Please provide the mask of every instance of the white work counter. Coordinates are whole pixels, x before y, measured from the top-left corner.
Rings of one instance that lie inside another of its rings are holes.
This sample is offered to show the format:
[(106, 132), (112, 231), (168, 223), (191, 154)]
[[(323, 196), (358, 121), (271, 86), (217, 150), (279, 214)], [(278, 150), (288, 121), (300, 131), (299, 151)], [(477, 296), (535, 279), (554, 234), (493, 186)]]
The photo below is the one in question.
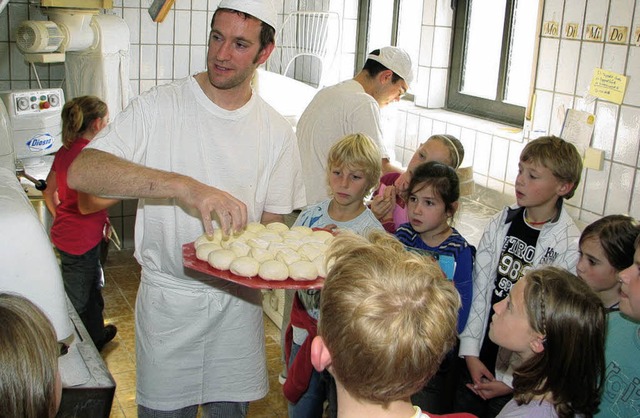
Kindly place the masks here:
[(318, 90), (304, 83), (277, 73), (258, 68), (252, 81), (252, 85), (255, 91), (268, 103), (289, 121), (294, 128), (297, 124), (298, 119), (314, 96)]

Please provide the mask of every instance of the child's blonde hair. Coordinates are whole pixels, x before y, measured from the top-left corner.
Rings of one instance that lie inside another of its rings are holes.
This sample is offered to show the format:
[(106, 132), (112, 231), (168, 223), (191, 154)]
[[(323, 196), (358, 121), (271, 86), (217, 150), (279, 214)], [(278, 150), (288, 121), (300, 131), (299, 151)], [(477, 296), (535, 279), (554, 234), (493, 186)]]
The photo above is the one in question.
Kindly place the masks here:
[(0, 297), (0, 365), (0, 412), (1, 416), (34, 418), (55, 416), (57, 407), (56, 398), (56, 380), (58, 368), (58, 355), (60, 351), (53, 326), (43, 312), (35, 305), (24, 297), (14, 294), (2, 293)]
[(544, 351), (535, 354), (515, 369), (513, 378), (514, 398), (519, 404), (533, 402), (536, 396), (550, 394), (557, 413), (560, 418), (578, 415), (590, 416), (595, 413), (599, 402), (601, 384), (604, 380), (605, 366), (604, 354), (606, 314), (600, 299), (585, 282), (564, 269), (548, 266), (529, 271), (524, 278), (525, 282), (524, 297), (526, 312), (532, 329), (543, 336)]
[(460, 305), (460, 298), (452, 283), (446, 280), (441, 270), (431, 259), (407, 251), (396, 238), (382, 231), (374, 231), (367, 239), (349, 232), (341, 232), (332, 243), (326, 258), (332, 265), (322, 290), (318, 333), (323, 339), (331, 355), (331, 373), (354, 398), (377, 404), (386, 405), (393, 401), (407, 398), (421, 388), (437, 370), (443, 357), (455, 345), (457, 316)]
[(525, 146), (520, 155), (520, 162), (529, 162), (541, 165), (550, 170), (556, 178), (563, 182), (573, 184), (572, 189), (562, 197), (569, 200), (573, 195), (580, 181), (583, 164), (582, 159), (575, 146), (559, 137), (553, 136), (544, 136), (531, 141)]
[(378, 185), (382, 170), (382, 156), (376, 144), (365, 134), (358, 133), (345, 136), (332, 146), (328, 154), (327, 177), (330, 176), (332, 169), (343, 167), (347, 167), (352, 170), (359, 170), (363, 171), (367, 182), (367, 194)]
[(94, 120), (103, 118), (107, 115), (108, 111), (106, 103), (97, 97), (93, 96), (82, 96), (66, 102), (61, 112), (62, 122), (62, 141), (65, 148), (69, 148), (78, 136), (88, 130)]

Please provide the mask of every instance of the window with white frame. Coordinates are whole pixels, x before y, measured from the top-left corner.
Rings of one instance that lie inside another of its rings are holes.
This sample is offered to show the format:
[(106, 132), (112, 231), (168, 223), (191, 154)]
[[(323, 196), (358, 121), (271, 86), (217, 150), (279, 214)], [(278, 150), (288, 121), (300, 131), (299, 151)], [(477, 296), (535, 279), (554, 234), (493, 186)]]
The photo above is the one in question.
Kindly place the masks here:
[(447, 100), (447, 108), (453, 110), (522, 127), (530, 93), (538, 22), (539, 0), (456, 0), (453, 44)]
[[(530, 94), (539, 21), (538, 17), (541, 0), (438, 0), (449, 2), (454, 10), (454, 30), (446, 107), (451, 110), (522, 127)], [(387, 45), (395, 45), (404, 48), (416, 61), (420, 51), (420, 38), (424, 0), (360, 0), (359, 21), (367, 23), (359, 26), (356, 68), (361, 68), (369, 51)], [(417, 62), (414, 62), (414, 73), (417, 68)]]

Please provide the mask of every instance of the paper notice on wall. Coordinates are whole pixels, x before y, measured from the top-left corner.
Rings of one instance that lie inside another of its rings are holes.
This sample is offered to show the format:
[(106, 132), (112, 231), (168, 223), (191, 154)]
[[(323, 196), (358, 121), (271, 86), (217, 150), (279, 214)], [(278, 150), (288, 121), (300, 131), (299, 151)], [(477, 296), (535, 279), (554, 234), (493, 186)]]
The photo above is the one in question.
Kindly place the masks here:
[(588, 112), (571, 109), (567, 109), (561, 133), (561, 137), (565, 140), (575, 145), (581, 156), (584, 156), (585, 150), (589, 147), (595, 123), (595, 116)]
[(627, 77), (621, 74), (595, 67), (592, 79), (590, 84), (589, 93), (593, 96), (618, 104), (621, 104), (624, 96), (627, 81)]

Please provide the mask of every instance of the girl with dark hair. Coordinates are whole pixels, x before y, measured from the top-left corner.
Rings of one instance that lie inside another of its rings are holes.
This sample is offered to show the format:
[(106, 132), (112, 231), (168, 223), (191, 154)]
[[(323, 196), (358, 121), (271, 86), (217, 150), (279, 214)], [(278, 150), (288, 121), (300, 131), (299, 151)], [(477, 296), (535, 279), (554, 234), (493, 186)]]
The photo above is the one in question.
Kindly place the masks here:
[[(461, 297), (462, 305), (458, 316), (457, 329), (460, 333), (466, 325), (472, 298), (472, 272), (476, 248), (469, 244), (451, 224), (459, 204), (459, 182), (457, 174), (451, 166), (433, 161), (418, 165), (414, 170), (404, 199), (407, 203), (407, 211), (409, 222), (401, 225), (395, 232), (396, 237), (411, 250), (436, 258), (448, 279), (452, 280)], [(457, 347), (443, 361), (440, 368), (424, 389), (413, 397), (412, 401), (423, 409), (436, 414), (449, 413), (452, 409), (455, 378), (457, 372), (455, 368)]]

